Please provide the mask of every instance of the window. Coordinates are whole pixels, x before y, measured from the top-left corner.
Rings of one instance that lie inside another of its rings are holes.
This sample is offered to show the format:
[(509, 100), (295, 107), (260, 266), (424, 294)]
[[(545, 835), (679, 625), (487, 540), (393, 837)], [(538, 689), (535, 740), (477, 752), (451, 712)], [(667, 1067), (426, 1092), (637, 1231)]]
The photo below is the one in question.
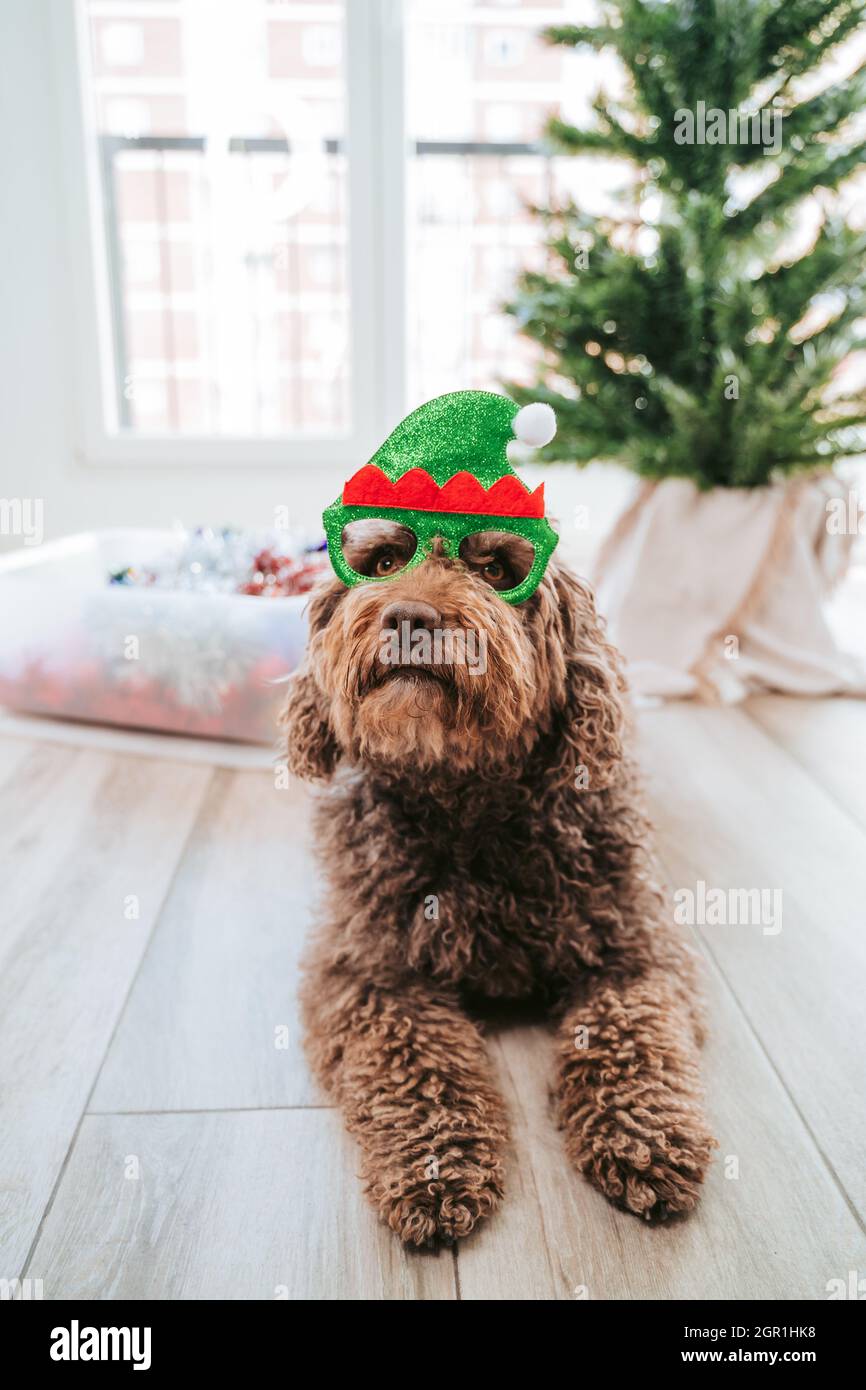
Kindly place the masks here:
[(546, 113), (587, 90), (575, 55), (547, 47), (537, 36), (543, 24), (585, 17), (586, 3), (474, 3), (468, 0), (79, 0), (59, 8), (60, 51), (78, 53), (76, 77), (65, 96), (74, 238), (85, 272), (76, 277), (77, 308), (93, 351), (81, 355), (84, 453), (98, 461), (344, 461), (367, 455), (405, 410), (438, 392), (531, 377), (534, 351), (500, 313), (519, 269), (541, 258), (540, 229), (527, 207), (588, 178), (582, 161), (553, 159), (538, 143)]
[[(538, 36), (543, 25), (587, 19), (587, 4), (444, 3), (440, 0), (411, 0), (405, 37), (410, 161), (407, 210), (408, 286), (408, 383), (413, 403), (459, 387), (500, 390), (503, 380), (532, 381), (537, 351), (501, 312), (521, 268), (539, 265), (544, 255), (539, 225), (529, 208), (578, 192), (605, 200), (624, 177), (622, 170), (599, 168), (599, 161), (552, 157), (539, 142), (546, 116), (556, 108), (576, 119), (585, 114), (599, 81), (600, 61), (594, 54), (591, 81), (582, 56), (546, 45)], [(443, 104), (442, 72), (447, 72), (447, 104)]]
[(351, 426), (345, 73), (341, 57), (344, 4), (204, 4), (191, 0), (145, 5), (128, 0), (84, 0), (86, 124), (97, 152), (110, 328), (108, 339), (114, 389), (105, 405), (108, 425), (140, 434), (271, 436), (341, 435)]

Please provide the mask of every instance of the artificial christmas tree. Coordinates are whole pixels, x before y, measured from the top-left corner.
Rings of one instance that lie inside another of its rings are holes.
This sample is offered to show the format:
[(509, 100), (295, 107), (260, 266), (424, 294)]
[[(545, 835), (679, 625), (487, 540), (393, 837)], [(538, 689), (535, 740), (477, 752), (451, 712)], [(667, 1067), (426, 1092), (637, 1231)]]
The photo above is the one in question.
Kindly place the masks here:
[[(816, 692), (860, 687), (861, 673), (836, 652), (819, 609), (831, 573), (837, 577), (853, 536), (827, 534), (827, 506), (848, 490), (829, 471), (834, 460), (866, 452), (866, 404), (861, 393), (840, 386), (839, 367), (850, 352), (866, 348), (866, 237), (863, 210), (846, 220), (842, 207), (866, 161), (866, 143), (856, 118), (866, 104), (866, 66), (850, 57), (832, 83), (819, 68), (857, 34), (866, 12), (857, 0), (605, 0), (597, 26), (549, 29), (550, 43), (615, 51), (627, 74), (626, 96), (618, 103), (599, 94), (586, 130), (551, 119), (546, 134), (560, 152), (622, 158), (634, 171), (618, 218), (591, 217), (574, 201), (542, 210), (550, 256), (547, 271), (524, 273), (509, 310), (543, 350), (541, 380), (529, 389), (508, 384), (515, 400), (547, 400), (557, 411), (556, 459), (616, 459), (647, 480), (602, 552), (598, 596), (643, 688), (671, 694), (761, 686)], [(677, 566), (676, 625), (655, 620), (665, 576), (682, 547), (686, 527), (693, 571)], [(795, 616), (803, 603), (810, 605), (807, 643)]]

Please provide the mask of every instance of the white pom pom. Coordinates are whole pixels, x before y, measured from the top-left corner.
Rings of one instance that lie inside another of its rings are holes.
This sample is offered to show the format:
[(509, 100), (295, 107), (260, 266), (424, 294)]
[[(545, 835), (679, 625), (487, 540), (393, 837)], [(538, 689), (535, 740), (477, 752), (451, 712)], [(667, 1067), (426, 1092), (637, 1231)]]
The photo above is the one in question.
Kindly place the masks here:
[(517, 440), (531, 447), (541, 447), (551, 442), (556, 432), (556, 420), (554, 411), (550, 405), (542, 402), (534, 402), (521, 408), (514, 417), (512, 423), (513, 432)]

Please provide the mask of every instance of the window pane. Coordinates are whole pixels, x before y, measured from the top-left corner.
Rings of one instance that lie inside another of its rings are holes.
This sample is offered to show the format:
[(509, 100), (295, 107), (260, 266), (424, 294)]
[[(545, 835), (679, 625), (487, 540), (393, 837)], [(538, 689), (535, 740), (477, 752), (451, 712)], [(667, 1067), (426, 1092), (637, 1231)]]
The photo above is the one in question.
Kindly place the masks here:
[(345, 5), (324, 0), (277, 3), (253, 0), (84, 0), (92, 73), (85, 97), (100, 164), (106, 267), (114, 347), (108, 424), (130, 432), (215, 435), (338, 435), (350, 429), (350, 389), (344, 43)]
[(600, 81), (615, 92), (620, 74), (603, 56), (547, 46), (538, 36), (544, 25), (593, 22), (598, 13), (589, 0), (410, 0), (406, 7), (407, 119), (411, 153), (408, 175), (409, 404), (455, 389), (498, 389), (504, 378), (532, 382), (538, 347), (521, 338), (500, 307), (512, 293), (519, 268), (543, 266), (542, 225), (527, 208), (579, 193), (582, 205), (601, 211), (631, 176), (623, 167), (595, 159), (549, 157), (537, 147), (546, 118), (557, 109), (568, 119), (584, 121)]

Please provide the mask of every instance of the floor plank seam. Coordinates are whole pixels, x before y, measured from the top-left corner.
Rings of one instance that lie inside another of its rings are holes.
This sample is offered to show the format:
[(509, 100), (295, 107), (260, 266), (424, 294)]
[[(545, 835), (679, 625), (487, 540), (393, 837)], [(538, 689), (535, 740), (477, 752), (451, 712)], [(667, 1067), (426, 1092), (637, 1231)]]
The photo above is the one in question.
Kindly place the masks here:
[[(824, 1152), (813, 1130), (763, 1041), (754, 1026), (734, 987), (714, 953), (707, 939), (695, 928), (690, 928), (690, 941), (695, 944), (729, 996), (786, 1097), (813, 1147), (861, 1232), (866, 1236), (866, 1222), (845, 1187), (828, 1156)], [(656, 854), (656, 862), (661, 870), (665, 885), (669, 887), (673, 880), (669, 867), (660, 855)], [(712, 1018), (708, 1023), (708, 1031), (712, 1031)]]
[[(545, 1221), (544, 1210), (530, 1147), (528, 1153), (528, 1164), (539, 1220), (544, 1248), (547, 1259), (553, 1290), (557, 1288), (557, 1272)], [(532, 1132), (528, 1123), (522, 1099), (508, 1060), (507, 1054), (500, 1044), (499, 1052), (508, 1080), (511, 1096), (518, 1112), (523, 1132), (530, 1136)], [(555, 1119), (547, 1106), (547, 1119), (555, 1126)], [(517, 1159), (516, 1148), (512, 1144), (512, 1158)], [(551, 1034), (551, 1052), (553, 1047), (553, 1038)], [(558, 1272), (562, 1275), (561, 1265)]]
[(462, 1294), (459, 1269), (459, 1257), (458, 1246), (455, 1244), (452, 1248), (452, 1258), (455, 1292), (455, 1301), (462, 1301)]
[(199, 806), (183, 839), (174, 868), (168, 879), (163, 893), (154, 914), (153, 922), (136, 968), (133, 974), (113, 1026), (65, 1154), (22, 1267), (20, 1278), (25, 1278), (49, 1217), (75, 1147), (104, 1066), (158, 927), (164, 907), (170, 895), (191, 839), (199, 822), (215, 772), (211, 770), (203, 788)]
[(862, 821), (855, 815), (847, 804), (839, 799), (834, 788), (820, 780), (809, 765), (791, 748), (784, 743), (779, 736), (766, 726), (757, 716), (750, 714), (747, 708), (743, 710), (754, 727), (761, 731), (772, 744), (790, 759), (832, 803), (845, 817), (861, 836), (865, 833)]
[(237, 1106), (164, 1108), (150, 1109), (146, 1108), (130, 1109), (86, 1110), (83, 1118), (137, 1116), (167, 1116), (223, 1114), (266, 1113), (333, 1111), (338, 1107), (324, 1104), (300, 1104), (292, 1105)]
[(866, 1222), (845, 1187), (833, 1164), (823, 1149), (811, 1125), (803, 1113), (800, 1106), (756, 1029), (725, 972), (708, 943), (704, 942), (707, 956), (735, 1005), (756, 1044), (783, 1090), (822, 1164), (828, 1173), (849, 1211), (862, 1233), (866, 1236)]

